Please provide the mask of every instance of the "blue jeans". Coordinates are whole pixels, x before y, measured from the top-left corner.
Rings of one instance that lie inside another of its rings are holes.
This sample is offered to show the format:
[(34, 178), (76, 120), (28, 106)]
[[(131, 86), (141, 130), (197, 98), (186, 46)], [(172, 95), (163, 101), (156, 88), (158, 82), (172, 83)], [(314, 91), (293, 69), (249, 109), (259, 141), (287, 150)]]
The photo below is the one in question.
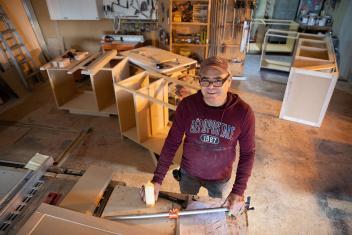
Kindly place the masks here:
[(208, 195), (211, 197), (216, 198), (222, 198), (223, 190), (229, 180), (230, 179), (219, 181), (210, 181), (200, 180), (192, 176), (188, 175), (186, 171), (182, 169), (180, 169), (181, 174), (181, 178), (179, 182), (180, 186), (180, 189), (181, 193), (188, 194), (197, 195), (201, 186), (205, 187), (208, 191)]

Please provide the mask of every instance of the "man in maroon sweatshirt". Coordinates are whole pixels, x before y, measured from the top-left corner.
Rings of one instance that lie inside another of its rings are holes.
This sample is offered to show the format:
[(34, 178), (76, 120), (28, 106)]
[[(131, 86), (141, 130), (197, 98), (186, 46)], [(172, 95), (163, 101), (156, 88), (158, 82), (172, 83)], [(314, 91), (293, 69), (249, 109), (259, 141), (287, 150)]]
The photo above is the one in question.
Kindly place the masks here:
[(235, 182), (230, 193), (227, 198), (227, 207), (235, 214), (243, 205), (243, 195), (252, 170), (255, 152), (255, 120), (253, 112), (248, 104), (236, 95), (228, 92), (231, 82), (229, 69), (226, 60), (218, 57), (210, 57), (203, 62), (200, 69), (200, 91), (183, 99), (177, 108), (172, 126), (165, 141), (152, 181), (154, 185), (156, 198), (158, 197), (160, 186), (171, 164), (175, 154), (185, 135), (181, 165), (180, 189), (182, 193), (197, 194), (201, 186), (206, 187), (210, 197), (223, 197), (222, 192), (232, 173), (232, 166), (235, 159), (237, 142), (239, 141), (240, 153)]

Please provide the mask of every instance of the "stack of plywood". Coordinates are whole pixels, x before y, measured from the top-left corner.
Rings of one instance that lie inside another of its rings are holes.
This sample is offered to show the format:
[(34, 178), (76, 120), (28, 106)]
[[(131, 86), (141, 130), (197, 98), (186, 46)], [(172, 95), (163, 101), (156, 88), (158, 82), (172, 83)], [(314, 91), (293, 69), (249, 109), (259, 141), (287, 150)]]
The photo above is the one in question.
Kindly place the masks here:
[(338, 78), (338, 70), (334, 51), (330, 37), (320, 35), (304, 34), (300, 33), (299, 36), (297, 45), (286, 89), (283, 103), (280, 114), (280, 118), (318, 127), (321, 125)]

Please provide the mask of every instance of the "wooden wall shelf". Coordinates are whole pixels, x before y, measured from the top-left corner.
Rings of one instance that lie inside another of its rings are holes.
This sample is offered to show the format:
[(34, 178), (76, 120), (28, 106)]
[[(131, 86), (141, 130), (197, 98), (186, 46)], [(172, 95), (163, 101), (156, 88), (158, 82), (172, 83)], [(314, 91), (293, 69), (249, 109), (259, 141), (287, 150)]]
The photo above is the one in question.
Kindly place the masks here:
[(173, 25), (180, 25), (195, 26), (207, 26), (208, 24), (209, 23), (194, 22), (172, 22)]

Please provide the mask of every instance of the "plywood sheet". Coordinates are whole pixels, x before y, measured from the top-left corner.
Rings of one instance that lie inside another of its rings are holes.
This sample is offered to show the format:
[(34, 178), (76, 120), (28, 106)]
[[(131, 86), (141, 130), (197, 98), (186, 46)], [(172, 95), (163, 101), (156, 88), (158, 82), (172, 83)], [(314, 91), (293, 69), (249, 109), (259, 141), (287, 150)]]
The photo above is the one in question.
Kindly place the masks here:
[(112, 70), (113, 81), (116, 82), (122, 81), (123, 80), (131, 76), (129, 68), (130, 68), (128, 58), (124, 58), (122, 61), (115, 66), (114, 67)]
[[(150, 120), (151, 112), (150, 107), (149, 100), (139, 95), (135, 94), (134, 95), (134, 104), (135, 110), (136, 124), (138, 140), (140, 143), (144, 141), (150, 136), (151, 136), (151, 118)], [(140, 89), (138, 91), (143, 94), (148, 95), (148, 87)]]
[(306, 75), (299, 73), (292, 73), (292, 79), (295, 81), (291, 84), (287, 99), (287, 104), (286, 115), (292, 117), (313, 122), (318, 122), (324, 101), (330, 85), (333, 80), (325, 78), (310, 75)]
[(159, 213), (164, 212), (168, 212), (174, 206), (172, 202), (162, 198), (159, 198), (154, 207), (147, 207), (145, 203), (141, 199), (139, 192), (140, 192), (141, 188), (134, 187), (116, 186), (110, 197), (102, 215), (102, 217), (118, 215), (146, 214)]
[[(119, 119), (120, 128), (121, 132), (126, 131), (136, 126), (136, 121), (133, 94), (120, 88), (117, 84), (114, 84), (115, 95)], [(145, 85), (149, 84), (149, 79), (146, 73), (140, 73), (119, 82), (118, 84), (123, 86), (129, 88), (136, 90), (144, 86)], [(120, 62), (120, 64), (122, 63), (124, 62)]]
[(54, 96), (57, 106), (59, 107), (74, 97), (77, 91), (75, 84), (74, 77), (74, 75), (69, 75), (66, 70), (49, 70), (51, 69), (47, 70), (47, 71), (50, 83)]
[(90, 113), (97, 113), (99, 112), (94, 94), (92, 91), (85, 91), (81, 93), (78, 93), (68, 101), (60, 107), (62, 109), (69, 110), (76, 113), (83, 113), (81, 114)]
[(94, 93), (95, 93), (96, 100), (98, 107), (99, 111), (115, 103), (114, 90), (113, 86), (112, 73), (111, 71), (107, 71), (101, 70), (102, 71), (98, 71), (95, 75), (90, 75), (91, 77), (91, 81)]
[(72, 190), (68, 193), (64, 199), (60, 204), (60, 207), (62, 207), (83, 213), (90, 215), (92, 215), (102, 196), (106, 188), (110, 182), (113, 175), (113, 171), (109, 169), (92, 165), (87, 170), (84, 174), (75, 185)]
[(53, 206), (43, 203), (24, 225), (17, 234), (22, 235), (26, 235), (30, 234), (35, 235), (45, 235), (49, 234), (58, 235), (73, 235), (80, 234), (91, 235), (96, 234), (100, 235), (117, 234), (121, 235), (134, 234), (144, 234), (146, 235), (155, 234), (154, 229), (142, 229), (138, 226), (134, 225), (134, 226), (106, 220), (72, 211), (62, 208)]
[[(102, 215), (102, 217), (108, 216), (121, 215), (144, 214), (167, 212), (175, 206), (180, 207), (177, 205), (173, 205), (173, 203), (165, 199), (159, 198), (154, 207), (147, 207), (145, 203), (141, 199), (139, 194), (140, 188), (119, 186), (116, 186), (113, 192), (110, 197), (108, 202)], [(154, 229), (156, 234), (175, 234), (176, 224), (176, 220), (171, 220), (167, 218), (161, 218), (159, 219), (145, 219), (122, 221), (121, 222), (128, 224), (134, 224), (141, 228), (146, 229)]]
[[(168, 108), (159, 104), (152, 102), (151, 102), (150, 106), (151, 114), (150, 112), (151, 118), (151, 134), (153, 135), (159, 132), (164, 129), (167, 125), (168, 121)], [(154, 82), (148, 87), (149, 93), (150, 96), (155, 98), (161, 101), (168, 103), (168, 85), (167, 81), (161, 79)]]
[[(196, 64), (196, 61), (192, 59), (173, 53), (169, 51), (164, 50), (150, 46), (146, 47), (143, 47), (123, 52), (120, 53), (127, 57), (134, 63), (146, 69), (152, 70), (161, 73), (167, 74), (189, 65)], [(157, 69), (155, 65), (161, 61), (168, 60), (168, 59), (178, 58), (179, 63), (169, 68)]]

